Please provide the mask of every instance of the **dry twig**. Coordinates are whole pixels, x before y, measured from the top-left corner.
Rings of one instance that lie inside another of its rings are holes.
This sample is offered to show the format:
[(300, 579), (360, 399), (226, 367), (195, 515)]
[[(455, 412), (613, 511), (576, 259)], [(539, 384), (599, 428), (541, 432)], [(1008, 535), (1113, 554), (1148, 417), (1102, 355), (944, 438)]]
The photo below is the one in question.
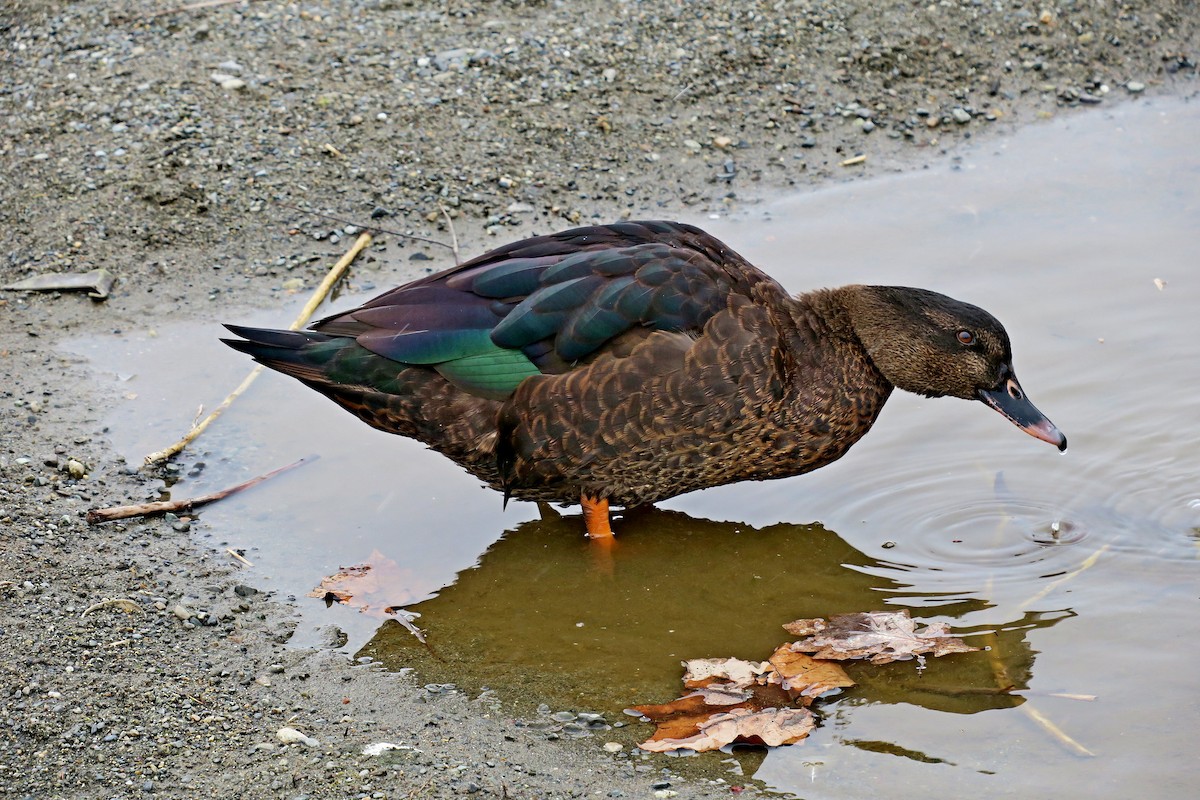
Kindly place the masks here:
[(141, 613), (143, 609), (137, 601), (127, 598), (108, 598), (92, 605), (82, 612), (81, 618), (85, 617), (89, 614), (106, 608), (115, 607), (127, 613), (137, 612)]
[[(227, 396), (224, 401), (199, 423), (194, 425), (183, 438), (171, 446), (145, 457), (145, 464), (149, 465), (166, 460), (181, 451), (194, 440), (243, 393), (244, 393), (265, 368), (260, 364), (251, 371), (236, 389)], [(358, 238), (351, 249), (333, 266), (289, 329), (295, 331), (308, 322), (314, 312), (359, 253), (372, 243), (372, 236), (364, 231)]]
[(240, 562), (249, 567), (253, 567), (255, 565), (239, 553), (231, 548), (226, 548), (227, 553)]
[(162, 16), (219, 6), (230, 5), (249, 2), (249, 0), (202, 0), (198, 2), (162, 10), (148, 14), (145, 18), (150, 19)]
[(454, 255), (456, 266), (461, 264), (459, 245), (453, 221), (448, 211), (444, 205), (439, 202), (438, 206), (442, 213), (446, 221), (451, 236), (452, 244), (451, 248)]
[(160, 514), (170, 512), (188, 511), (197, 507), (228, 497), (317, 458), (315, 454), (227, 489), (193, 498), (105, 508), (92, 509), (87, 512), (86, 519), (89, 524), (94, 524), (121, 519)]

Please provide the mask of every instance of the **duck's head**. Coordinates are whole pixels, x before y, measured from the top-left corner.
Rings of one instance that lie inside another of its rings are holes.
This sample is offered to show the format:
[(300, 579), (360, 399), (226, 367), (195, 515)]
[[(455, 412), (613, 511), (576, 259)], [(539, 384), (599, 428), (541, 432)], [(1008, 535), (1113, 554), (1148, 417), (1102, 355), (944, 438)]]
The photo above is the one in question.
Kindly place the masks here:
[(847, 307), (856, 334), (880, 372), (896, 387), (928, 397), (950, 396), (982, 401), (1030, 435), (1066, 450), (1066, 436), (1029, 401), (1013, 370), (1010, 340), (1002, 324), (985, 310), (932, 291), (903, 287), (859, 286)]

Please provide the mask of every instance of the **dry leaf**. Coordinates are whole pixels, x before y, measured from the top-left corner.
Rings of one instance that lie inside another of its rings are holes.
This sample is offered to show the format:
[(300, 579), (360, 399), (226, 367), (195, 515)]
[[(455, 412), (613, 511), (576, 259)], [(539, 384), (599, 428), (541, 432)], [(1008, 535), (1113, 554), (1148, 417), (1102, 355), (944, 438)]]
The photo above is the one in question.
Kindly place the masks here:
[(812, 635), (825, 630), (828, 626), (824, 619), (800, 619), (787, 623), (782, 626), (786, 631), (794, 635), (803, 637)]
[(931, 624), (918, 632), (907, 610), (839, 615), (829, 619), (800, 619), (784, 626), (789, 632), (808, 638), (779, 646), (765, 663), (732, 658), (693, 659), (685, 662), (684, 685), (694, 691), (668, 704), (635, 706), (630, 709), (656, 723), (656, 732), (638, 747), (655, 753), (686, 749), (698, 752), (717, 749), (736, 742), (777, 746), (801, 741), (815, 725), (807, 706), (826, 692), (855, 685), (836, 660), (867, 659), (879, 664), (908, 659), (927, 652), (936, 655), (977, 650), (950, 636), (946, 624)]
[(749, 686), (757, 682), (759, 677), (770, 668), (766, 662), (751, 662), (734, 658), (710, 658), (708, 659), (693, 659), (683, 662), (685, 669), (684, 684), (690, 687), (704, 685), (714, 679), (722, 680), (741, 687)]
[(872, 663), (883, 664), (899, 660), (907, 660), (926, 653), (938, 656), (958, 652), (970, 652), (979, 649), (967, 645), (959, 639), (950, 636), (948, 626), (943, 623), (933, 623), (917, 632), (907, 609), (896, 612), (871, 612), (837, 615), (830, 618), (828, 628), (792, 645), (793, 649), (812, 654), (814, 658), (838, 660), (857, 659), (870, 659)]
[(774, 746), (793, 743), (805, 737), (815, 724), (806, 708), (817, 696), (832, 689), (854, 684), (838, 664), (818, 661), (785, 645), (776, 650), (768, 662), (753, 662), (737, 659), (695, 659), (685, 662), (684, 686), (696, 690), (668, 704), (635, 706), (631, 709), (658, 724), (654, 735), (638, 747), (655, 752), (689, 749), (699, 752), (716, 749), (732, 743), (750, 743)]
[(630, 710), (650, 719), (658, 725), (654, 735), (638, 747), (653, 752), (665, 752), (682, 749), (689, 749), (699, 752), (717, 749), (731, 743), (746, 743), (771, 745), (789, 744), (804, 738), (814, 725), (812, 714), (803, 708), (791, 708), (791, 699), (776, 682), (755, 683), (746, 689), (714, 680), (714, 682), (668, 704), (635, 706)]
[(734, 743), (761, 744), (776, 746), (794, 743), (804, 739), (815, 726), (813, 715), (807, 709), (773, 708), (758, 710), (738, 708), (729, 712), (715, 714), (696, 727), (695, 733), (674, 738), (663, 736), (665, 729), (661, 726), (652, 739), (639, 745), (641, 749), (653, 752), (665, 752), (683, 749), (690, 749), (698, 752), (714, 750)]
[(795, 650), (791, 644), (783, 644), (770, 657), (769, 662), (780, 679), (784, 689), (792, 693), (797, 700), (803, 698), (805, 705), (817, 697), (834, 689), (852, 686), (855, 684), (838, 663), (818, 660)]

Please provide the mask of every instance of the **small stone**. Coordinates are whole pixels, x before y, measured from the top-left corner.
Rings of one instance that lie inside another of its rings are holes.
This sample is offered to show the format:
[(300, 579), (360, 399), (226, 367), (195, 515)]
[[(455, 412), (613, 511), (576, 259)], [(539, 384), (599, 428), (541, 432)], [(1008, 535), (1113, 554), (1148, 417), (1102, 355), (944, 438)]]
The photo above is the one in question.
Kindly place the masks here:
[(190, 619), (193, 615), (193, 612), (185, 606), (181, 604), (177, 604), (172, 609), (172, 613), (181, 620), (186, 621)]
[(1135, 81), (1129, 81), (1124, 85), (1128, 92), (1136, 94), (1144, 91), (1146, 87), (1144, 83)]
[(285, 744), (302, 743), (309, 747), (315, 747), (319, 746), (319, 741), (291, 727), (283, 727), (277, 731), (276, 735), (279, 740)]
[(222, 89), (229, 90), (238, 90), (244, 88), (246, 85), (245, 81), (227, 73), (215, 72), (210, 74), (210, 79), (217, 83)]
[(240, 597), (250, 597), (256, 595), (259, 591), (255, 588), (247, 585), (239, 584), (233, 588), (234, 593)]
[(967, 124), (972, 118), (971, 113), (960, 107), (955, 107), (951, 112), (951, 116), (953, 117), (954, 121), (960, 124)]
[(733, 144), (733, 140), (727, 136), (717, 136), (713, 138), (713, 144), (716, 148), (724, 150), (728, 148)]
[(606, 752), (614, 754), (619, 752), (623, 749), (623, 745), (617, 742), (606, 742), (603, 746), (603, 748)]
[(683, 142), (684, 147), (693, 152), (698, 152), (702, 149), (702, 145), (697, 141), (693, 139), (685, 139)]

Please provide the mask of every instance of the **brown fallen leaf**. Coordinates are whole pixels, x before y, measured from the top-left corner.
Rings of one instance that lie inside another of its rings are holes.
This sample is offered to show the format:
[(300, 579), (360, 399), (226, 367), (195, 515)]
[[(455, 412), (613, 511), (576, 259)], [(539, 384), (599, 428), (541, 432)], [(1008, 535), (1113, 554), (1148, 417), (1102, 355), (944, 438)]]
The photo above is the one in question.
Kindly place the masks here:
[(735, 658), (715, 659), (694, 659), (685, 662), (684, 685), (694, 691), (670, 703), (636, 706), (630, 709), (656, 723), (656, 731), (650, 739), (638, 746), (654, 753), (688, 748), (697, 752), (716, 749), (732, 743), (748, 743), (775, 746), (797, 742), (804, 738), (815, 724), (806, 707), (818, 696), (832, 689), (854, 685), (839, 664), (818, 661), (785, 645), (776, 650), (769, 661), (755, 662)]
[[(927, 654), (938, 656), (959, 652), (970, 652), (979, 650), (952, 636), (946, 623), (932, 623), (919, 631), (906, 609), (895, 612), (867, 612), (831, 616), (827, 627), (791, 645), (792, 649), (811, 654), (814, 658), (836, 660), (867, 659), (876, 664), (883, 664)], [(813, 620), (798, 620), (783, 627), (791, 632), (812, 628)]]
[(645, 750), (659, 752), (688, 749), (698, 752), (716, 749), (732, 743), (767, 744), (773, 746), (795, 742), (803, 738), (814, 725), (811, 715), (805, 708), (792, 708), (792, 698), (782, 688), (778, 680), (752, 683), (744, 688), (709, 677), (710, 682), (685, 696), (666, 704), (634, 706), (630, 710), (656, 723), (656, 731), (650, 739), (638, 746)]
[(819, 696), (834, 689), (853, 686), (854, 682), (840, 665), (834, 662), (819, 660), (794, 649), (792, 644), (784, 644), (777, 648), (768, 661), (780, 679), (782, 688), (792, 693), (794, 698), (803, 701), (806, 705)]
[(749, 708), (738, 708), (710, 716), (697, 726), (695, 733), (681, 736), (664, 736), (670, 730), (661, 726), (652, 739), (638, 745), (642, 749), (653, 752), (666, 752), (688, 748), (697, 752), (714, 750), (735, 743), (758, 744), (777, 746), (794, 743), (803, 740), (815, 726), (813, 715), (807, 709), (771, 708), (756, 710)]
[(759, 682), (758, 678), (770, 669), (768, 662), (752, 662), (735, 658), (708, 658), (706, 659), (693, 659), (683, 662), (685, 668), (684, 685), (690, 687), (706, 685), (714, 679), (725, 681), (740, 687), (747, 687)]

